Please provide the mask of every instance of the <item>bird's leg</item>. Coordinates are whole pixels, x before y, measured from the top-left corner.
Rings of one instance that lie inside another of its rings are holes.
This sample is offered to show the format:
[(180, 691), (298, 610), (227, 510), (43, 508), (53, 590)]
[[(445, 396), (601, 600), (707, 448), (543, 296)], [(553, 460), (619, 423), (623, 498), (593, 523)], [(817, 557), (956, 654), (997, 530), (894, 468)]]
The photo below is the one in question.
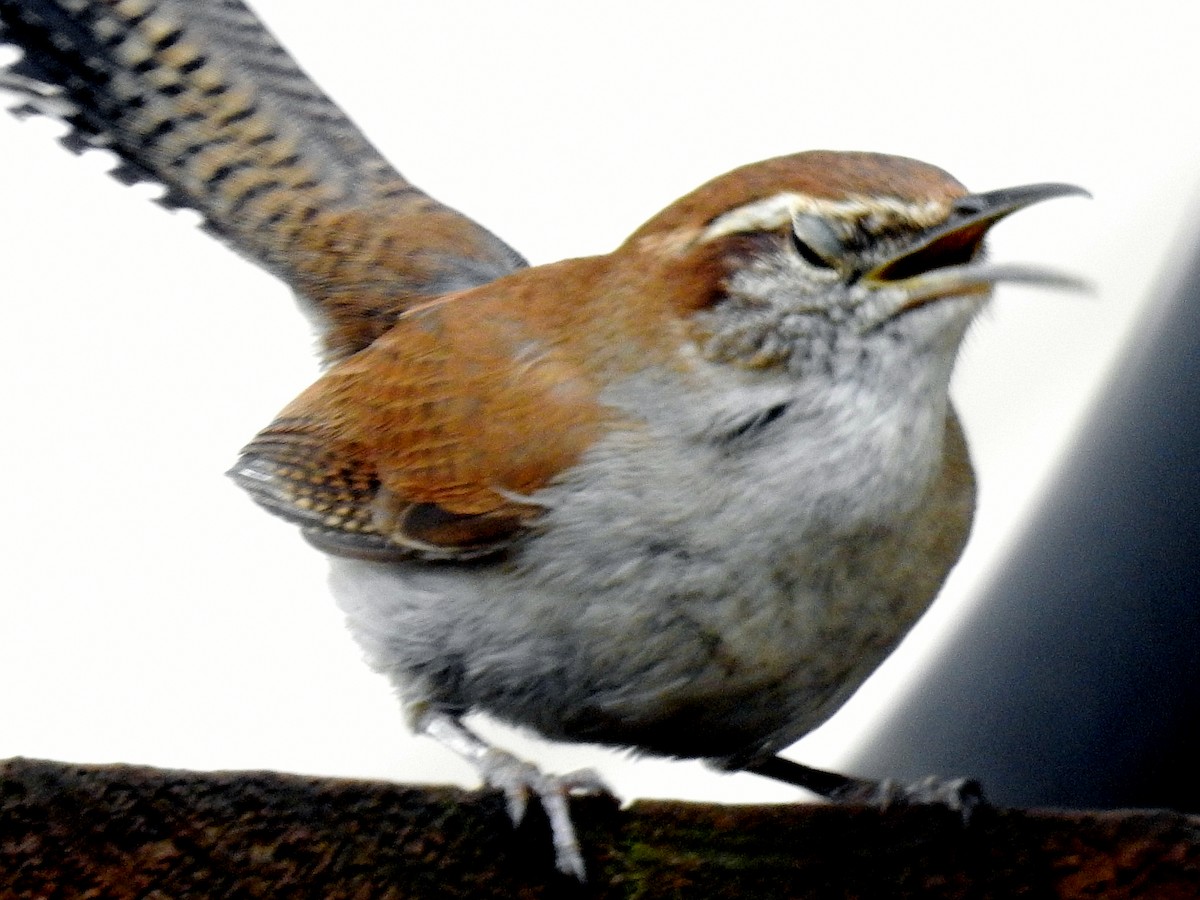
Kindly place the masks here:
[(511, 820), (515, 826), (522, 822), (530, 796), (536, 796), (541, 803), (549, 820), (558, 870), (583, 882), (586, 876), (581, 850), (570, 815), (569, 797), (574, 794), (611, 793), (596, 773), (586, 769), (562, 775), (547, 775), (533, 765), (489, 744), (466, 727), (452, 714), (426, 709), (414, 716), (414, 729), (434, 739), (472, 764), (487, 785), (503, 791)]
[(778, 756), (771, 756), (740, 764), (738, 768), (765, 777), (803, 788), (835, 802), (844, 803), (861, 803), (886, 808), (899, 805), (940, 805), (959, 813), (966, 823), (975, 810), (986, 804), (981, 785), (973, 779), (961, 778), (945, 779), (931, 776), (905, 786), (889, 779), (879, 781), (857, 778), (813, 768)]

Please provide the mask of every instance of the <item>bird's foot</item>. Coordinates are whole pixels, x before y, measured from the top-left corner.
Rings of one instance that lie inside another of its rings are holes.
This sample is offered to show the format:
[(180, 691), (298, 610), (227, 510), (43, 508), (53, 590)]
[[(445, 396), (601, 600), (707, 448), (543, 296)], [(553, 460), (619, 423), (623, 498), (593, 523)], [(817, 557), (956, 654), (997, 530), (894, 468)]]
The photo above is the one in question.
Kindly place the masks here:
[(534, 765), (502, 750), (490, 748), (478, 764), (478, 769), (486, 784), (504, 792), (509, 815), (515, 826), (523, 821), (530, 797), (536, 797), (542, 805), (549, 822), (558, 870), (583, 882), (587, 876), (579, 842), (570, 813), (569, 798), (575, 795), (610, 794), (609, 789), (593, 770), (584, 770), (558, 775), (545, 774)]
[(966, 778), (943, 778), (936, 776), (929, 776), (906, 785), (891, 779), (876, 781), (861, 779), (848, 779), (845, 785), (828, 794), (828, 798), (836, 802), (859, 803), (877, 807), (884, 810), (904, 806), (940, 806), (959, 814), (966, 825), (977, 810), (987, 804), (980, 782)]
[(586, 881), (586, 872), (581, 850), (570, 813), (569, 798), (575, 795), (612, 793), (595, 772), (586, 770), (560, 775), (547, 775), (535, 766), (503, 750), (493, 747), (461, 723), (455, 716), (440, 711), (424, 709), (414, 716), (414, 724), (417, 730), (435, 739), (472, 763), (486, 784), (504, 793), (510, 818), (516, 826), (523, 820), (531, 797), (537, 797), (545, 812), (551, 829), (557, 870), (582, 882)]
[(740, 768), (771, 779), (798, 786), (838, 803), (863, 804), (885, 809), (901, 806), (941, 806), (959, 814), (965, 825), (977, 810), (987, 805), (981, 784), (973, 779), (928, 777), (907, 785), (888, 779), (878, 781), (859, 778), (813, 768), (778, 756), (771, 756), (738, 763), (728, 768)]

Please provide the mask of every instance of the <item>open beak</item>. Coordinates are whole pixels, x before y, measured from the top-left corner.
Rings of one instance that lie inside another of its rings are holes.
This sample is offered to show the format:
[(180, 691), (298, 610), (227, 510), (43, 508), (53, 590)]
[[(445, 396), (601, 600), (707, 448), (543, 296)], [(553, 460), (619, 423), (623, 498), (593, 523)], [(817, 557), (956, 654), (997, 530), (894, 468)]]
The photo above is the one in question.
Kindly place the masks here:
[(1091, 197), (1086, 190), (1070, 184), (1049, 183), (1023, 186), (964, 196), (955, 201), (948, 220), (924, 233), (917, 241), (863, 275), (860, 283), (873, 288), (889, 288), (897, 291), (898, 305), (887, 318), (940, 298), (973, 294), (986, 294), (997, 282), (1015, 282), (1062, 289), (1087, 290), (1088, 284), (1082, 280), (1034, 265), (1022, 264), (990, 264), (976, 258), (985, 235), (994, 224), (1012, 213), (1047, 199), (1075, 195)]

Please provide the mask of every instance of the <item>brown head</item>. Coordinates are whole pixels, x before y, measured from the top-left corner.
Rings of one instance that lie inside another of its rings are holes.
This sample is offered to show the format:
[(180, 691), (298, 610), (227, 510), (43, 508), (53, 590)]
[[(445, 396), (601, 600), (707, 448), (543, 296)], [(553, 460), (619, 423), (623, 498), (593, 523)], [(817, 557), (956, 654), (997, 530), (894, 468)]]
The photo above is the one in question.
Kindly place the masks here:
[(876, 153), (815, 150), (778, 157), (742, 166), (711, 180), (673, 203), (645, 223), (630, 236), (627, 243), (636, 243), (647, 237), (703, 229), (720, 216), (781, 194), (794, 194), (818, 200), (846, 202), (853, 199), (888, 198), (896, 203), (945, 209), (952, 200), (968, 192), (954, 177), (940, 168), (909, 158)]
[[(984, 239), (990, 227), (1009, 214), (1046, 198), (1087, 193), (1072, 185), (1042, 184), (973, 195), (945, 170), (908, 158), (874, 153), (810, 151), (747, 165), (714, 179), (674, 203), (642, 225), (613, 256), (621, 260), (614, 269), (638, 281), (637, 292), (664, 298), (665, 314), (688, 318), (705, 357), (750, 368), (811, 360), (824, 354), (807, 338), (833, 332), (908, 329), (910, 323), (898, 324), (902, 314), (928, 305), (934, 300), (952, 300), (974, 311), (999, 280), (1074, 287), (1075, 281), (1033, 266), (984, 264)], [(966, 322), (947, 305), (929, 318), (945, 320), (956, 343)]]

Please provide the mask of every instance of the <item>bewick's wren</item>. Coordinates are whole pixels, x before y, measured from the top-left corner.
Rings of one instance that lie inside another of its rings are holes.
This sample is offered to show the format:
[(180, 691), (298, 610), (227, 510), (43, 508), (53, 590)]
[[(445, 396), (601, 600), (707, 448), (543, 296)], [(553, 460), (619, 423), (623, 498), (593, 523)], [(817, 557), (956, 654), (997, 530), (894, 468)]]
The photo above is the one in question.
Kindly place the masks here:
[(1069, 283), (1039, 269), (983, 263), (982, 238), (998, 219), (1035, 201), (1081, 191), (1062, 184), (971, 194), (943, 171), (913, 160), (877, 154), (813, 152), (769, 160), (728, 173), (669, 206), (609, 255), (532, 268), (488, 232), (426, 197), (392, 170), (235, 0), (190, 5), (172, 0), (0, 0), (2, 36), (27, 50), (0, 83), (75, 126), (68, 145), (106, 145), (123, 159), (118, 176), (166, 184), (165, 203), (199, 208), (216, 234), (292, 284), (322, 331), (330, 369), (249, 445), (231, 474), (264, 507), (294, 522), (332, 559), (334, 590), (371, 662), (400, 688), (414, 725), (474, 761), (488, 781), (506, 790), (515, 816), (531, 792), (546, 802), (563, 870), (583, 875), (564, 795), (590, 778), (550, 778), (486, 744), (462, 725), (462, 715), (480, 709), (553, 738), (614, 744), (782, 777), (830, 795), (869, 794), (875, 785), (782, 762), (774, 754), (828, 718), (886, 656), (935, 596), (966, 540), (974, 504), (973, 474), (947, 389), (961, 338), (996, 282)]
[[(460, 724), (462, 714), (480, 709), (555, 739), (600, 742), (775, 773), (773, 755), (825, 720), (885, 657), (933, 599), (966, 540), (975, 503), (971, 467), (947, 391), (962, 334), (997, 280), (1058, 281), (1047, 273), (980, 262), (983, 234), (998, 218), (1035, 201), (1079, 191), (1059, 184), (969, 195), (945, 172), (912, 160), (871, 154), (811, 152), (750, 165), (709, 183), (654, 217), (611, 255), (530, 269), (411, 310), (371, 346), (329, 370), (249, 445), (232, 474), (263, 506), (301, 525), (310, 541), (333, 556), (333, 588), (372, 664), (396, 683), (418, 728), (453, 744), (514, 797), (531, 790), (551, 797), (568, 787), (500, 758)], [(564, 868), (581, 871), (567, 824), (556, 819)]]

